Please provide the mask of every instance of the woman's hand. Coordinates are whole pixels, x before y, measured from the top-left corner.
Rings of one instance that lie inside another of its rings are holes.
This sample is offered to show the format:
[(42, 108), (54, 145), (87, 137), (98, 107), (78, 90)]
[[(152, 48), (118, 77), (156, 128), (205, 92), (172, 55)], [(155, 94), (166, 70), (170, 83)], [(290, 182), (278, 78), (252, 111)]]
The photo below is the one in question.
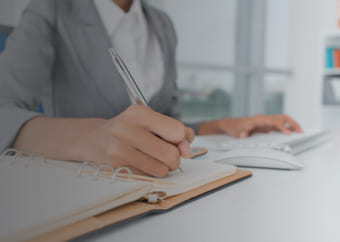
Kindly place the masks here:
[(15, 148), (22, 150), (33, 152), (38, 152), (51, 159), (82, 161), (89, 161), (99, 164), (106, 164), (110, 165), (114, 168), (125, 166), (131, 168), (134, 173), (145, 174), (158, 177), (163, 177), (170, 171), (178, 169), (180, 164), (180, 157), (189, 155), (190, 145), (194, 138), (194, 134), (192, 129), (186, 127), (180, 122), (176, 120), (155, 112), (149, 108), (141, 105), (133, 105), (119, 115), (109, 120), (101, 119), (63, 119), (43, 117), (38, 117), (28, 122), (21, 131), (15, 143)]
[(301, 133), (303, 132), (301, 128), (297, 122), (287, 115), (281, 114), (277, 115), (259, 115), (243, 118), (226, 118), (219, 120), (206, 122), (201, 124), (198, 129), (198, 135), (215, 134), (220, 134), (224, 133), (232, 136), (240, 138), (244, 138), (249, 136), (255, 133), (263, 133), (273, 131), (279, 131), (289, 135), (292, 132), (297, 132)]
[(185, 127), (181, 122), (155, 112), (148, 108), (141, 105), (133, 105), (124, 112), (112, 119), (102, 121), (98, 126), (79, 136), (79, 138), (76, 144), (79, 156), (78, 160), (89, 160), (98, 164), (103, 163), (110, 164), (114, 168), (122, 166), (126, 166), (138, 173), (145, 173), (152, 176), (163, 177), (170, 171), (178, 169), (180, 164), (180, 156), (187, 156), (190, 149), (190, 144), (194, 138), (194, 134), (192, 129)]

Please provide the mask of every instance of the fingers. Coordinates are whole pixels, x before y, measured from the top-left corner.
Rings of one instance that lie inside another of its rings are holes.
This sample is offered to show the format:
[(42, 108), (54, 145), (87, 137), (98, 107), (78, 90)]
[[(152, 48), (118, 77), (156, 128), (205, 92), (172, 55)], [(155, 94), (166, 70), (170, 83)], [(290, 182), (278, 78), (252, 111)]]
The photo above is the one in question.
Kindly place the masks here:
[[(141, 105), (133, 105), (128, 109), (133, 109), (134, 114), (136, 114), (137, 122), (147, 130), (155, 134), (160, 137), (167, 142), (171, 143), (178, 149), (181, 156), (186, 157), (190, 154), (190, 143), (193, 142), (195, 136), (194, 131), (190, 128), (184, 126), (184, 124), (174, 119), (158, 113), (153, 111), (149, 108), (145, 107)], [(167, 159), (165, 163), (172, 170), (178, 168), (176, 162)], [(173, 148), (167, 150), (172, 154), (173, 159), (175, 158)], [(159, 149), (162, 154), (167, 153), (163, 149)], [(152, 156), (163, 161), (159, 156)], [(144, 151), (148, 149), (147, 147), (143, 148), (140, 149)], [(150, 147), (154, 150), (155, 148), (154, 146)], [(147, 155), (152, 153), (147, 151)]]
[(190, 156), (190, 143), (186, 140), (184, 140), (184, 141), (177, 145), (178, 149), (180, 153), (180, 156), (186, 158)]
[(286, 127), (285, 123), (279, 121), (275, 121), (277, 122), (274, 122), (274, 128), (277, 128), (278, 131), (280, 131), (285, 134), (291, 134), (291, 130), (290, 129)]
[[(248, 137), (253, 133), (256, 128), (263, 125), (262, 121), (257, 118), (254, 120), (248, 118), (244, 118), (246, 119), (242, 119), (247, 122), (246, 123), (241, 129), (241, 131), (239, 133), (239, 138), (244, 138)], [(250, 119), (248, 123), (246, 120)]]
[(258, 127), (254, 129), (253, 129), (249, 135), (255, 134), (258, 133), (267, 133), (273, 131), (273, 128), (271, 127)]
[(289, 129), (294, 132), (303, 133), (303, 131), (299, 124), (297, 122), (287, 115), (283, 115), (284, 117), (284, 119), (285, 123), (289, 125)]
[(242, 131), (239, 136), (239, 138), (245, 138), (249, 136), (250, 134), (250, 132), (248, 131)]
[(190, 139), (192, 135), (187, 132), (185, 128), (184, 124), (174, 119), (169, 117), (153, 111), (149, 108), (141, 105), (133, 105), (128, 109), (134, 109), (133, 111), (135, 115), (134, 119), (147, 129), (167, 141), (174, 144), (178, 144), (185, 140), (186, 136), (189, 136)]
[(186, 158), (190, 156), (190, 143), (192, 143), (195, 137), (194, 132), (191, 128), (185, 127), (186, 137), (185, 135), (185, 140), (179, 143), (177, 146), (181, 156)]
[(187, 155), (189, 152), (189, 147), (194, 138), (194, 134), (192, 130), (184, 126), (181, 122), (152, 111), (150, 108), (140, 105), (133, 105), (119, 115), (109, 120), (106, 120), (94, 127), (89, 127), (74, 143), (75, 150), (77, 150), (76, 160), (83, 161), (92, 161), (98, 164), (109, 164), (115, 168), (123, 166), (131, 167), (135, 171), (158, 177), (162, 177), (166, 175), (169, 170), (177, 170), (180, 164), (180, 154)]
[(180, 156), (187, 157), (190, 152), (190, 144), (194, 139), (194, 133), (192, 129), (186, 127), (180, 122), (176, 120), (152, 111), (151, 109), (141, 105), (131, 105), (121, 118), (118, 128), (117, 127), (113, 131), (115, 137), (140, 151), (146, 155), (151, 157), (166, 166), (170, 171), (178, 169), (180, 162)]
[(279, 131), (285, 134), (289, 134), (292, 132), (303, 132), (301, 128), (296, 121), (295, 121), (287, 115), (279, 114), (281, 115), (258, 115), (241, 120), (244, 124), (240, 126), (242, 126), (239, 137), (242, 138), (247, 137), (255, 133), (260, 133), (274, 131)]
[(147, 155), (160, 162), (164, 165), (170, 170), (175, 170), (179, 168), (180, 162), (180, 153), (176, 145), (169, 143), (145, 129), (141, 129), (137, 127), (132, 126), (128, 127), (126, 126), (121, 127), (126, 130), (124, 134), (119, 136), (120, 140), (121, 140)]
[(280, 115), (273, 115), (272, 117), (274, 121), (275, 127), (280, 131), (286, 134), (290, 134), (292, 132), (297, 132), (301, 133), (303, 132), (301, 127), (300, 126), (297, 122), (287, 115), (282, 114)]
[(161, 162), (142, 152), (130, 146), (128, 146), (121, 142), (114, 142), (109, 152), (109, 159), (106, 163), (110, 164), (115, 168), (121, 166), (126, 166), (130, 168), (133, 167), (134, 173), (141, 174), (145, 174), (157, 177), (163, 177), (167, 175), (169, 168)]
[(189, 128), (190, 127), (185, 127), (185, 139), (190, 143), (192, 143), (194, 141), (195, 135), (193, 129)]
[(137, 175), (146, 176), (150, 176), (150, 174), (148, 174), (135, 168), (131, 166), (127, 165), (126, 167), (130, 169), (133, 174)]

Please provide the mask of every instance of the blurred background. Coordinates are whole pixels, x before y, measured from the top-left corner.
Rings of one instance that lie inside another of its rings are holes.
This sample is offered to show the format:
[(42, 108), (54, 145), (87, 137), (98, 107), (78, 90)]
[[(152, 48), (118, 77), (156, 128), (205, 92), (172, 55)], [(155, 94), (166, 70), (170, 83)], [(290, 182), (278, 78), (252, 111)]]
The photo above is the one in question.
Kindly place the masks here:
[[(339, 81), (340, 73), (335, 58), (331, 66), (327, 61), (327, 57), (332, 59), (340, 45), (340, 30), (338, 30), (338, 5), (337, 0), (221, 0), (148, 0), (147, 2), (167, 12), (173, 21), (177, 31), (179, 42), (177, 54), (178, 68), (178, 85), (181, 93), (180, 110), (185, 121), (220, 118), (225, 116), (239, 117), (263, 113), (269, 114), (286, 113), (294, 117), (306, 128), (332, 128), (338, 125), (340, 118), (340, 90)], [(0, 25), (14, 26), (19, 22), (22, 11), (30, 0), (0, 0)]]

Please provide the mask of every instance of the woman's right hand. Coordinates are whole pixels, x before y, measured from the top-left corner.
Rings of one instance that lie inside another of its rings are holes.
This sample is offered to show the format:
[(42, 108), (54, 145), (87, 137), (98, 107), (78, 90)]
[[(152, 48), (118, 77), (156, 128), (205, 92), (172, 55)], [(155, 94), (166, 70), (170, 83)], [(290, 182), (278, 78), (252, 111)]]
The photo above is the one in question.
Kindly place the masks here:
[(149, 108), (141, 105), (133, 105), (119, 115), (109, 120), (97, 120), (97, 125), (79, 135), (78, 139), (75, 140), (73, 147), (76, 155), (75, 160), (84, 161), (91, 161), (97, 164), (105, 163), (110, 165), (114, 168), (125, 166), (133, 170), (134, 173), (145, 174), (158, 177), (164, 177), (170, 171), (178, 169), (180, 165), (180, 157), (189, 155), (190, 144), (194, 138), (194, 134), (192, 129), (185, 127), (181, 122), (153, 111)]
[(132, 169), (133, 173), (145, 174), (158, 177), (162, 177), (166, 175), (168, 171), (176, 170), (180, 164), (180, 156), (186, 157), (189, 153), (190, 144), (194, 138), (194, 134), (192, 129), (185, 127), (181, 122), (153, 111), (149, 108), (141, 105), (132, 105), (119, 115), (109, 120), (101, 119), (67, 118), (52, 118), (41, 116), (34, 118), (26, 123), (20, 131), (14, 143), (14, 148), (29, 152), (36, 152), (41, 154), (50, 159), (60, 160), (89, 161), (99, 164), (107, 164), (115, 168), (122, 166), (126, 166)]

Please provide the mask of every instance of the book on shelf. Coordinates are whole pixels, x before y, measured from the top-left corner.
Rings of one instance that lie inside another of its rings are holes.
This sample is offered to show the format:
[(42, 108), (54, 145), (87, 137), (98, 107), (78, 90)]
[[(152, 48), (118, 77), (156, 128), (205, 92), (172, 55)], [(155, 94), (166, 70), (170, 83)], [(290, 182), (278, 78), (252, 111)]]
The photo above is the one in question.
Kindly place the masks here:
[(333, 49), (329, 47), (327, 47), (325, 51), (325, 67), (331, 69), (329, 68), (334, 68), (333, 55)]
[(325, 51), (325, 67), (328, 69), (340, 69), (340, 49), (338, 48), (327, 47)]
[(340, 49), (334, 49), (333, 52), (333, 60), (334, 68), (340, 68)]

